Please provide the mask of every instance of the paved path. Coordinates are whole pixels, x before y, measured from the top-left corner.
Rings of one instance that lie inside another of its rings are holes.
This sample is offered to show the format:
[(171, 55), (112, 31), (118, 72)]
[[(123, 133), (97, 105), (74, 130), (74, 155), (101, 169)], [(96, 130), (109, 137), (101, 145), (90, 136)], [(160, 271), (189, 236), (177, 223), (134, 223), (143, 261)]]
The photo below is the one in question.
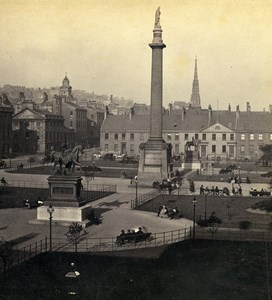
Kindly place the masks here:
[[(117, 184), (117, 193), (92, 202), (93, 208), (102, 208), (106, 211), (102, 214), (103, 222), (99, 226), (93, 225), (87, 228), (88, 233), (87, 237), (94, 238), (115, 237), (120, 234), (121, 229), (127, 229), (141, 226), (145, 226), (152, 233), (175, 230), (191, 226), (192, 222), (186, 219), (173, 220), (158, 218), (156, 213), (138, 211), (130, 209), (130, 202), (135, 196), (135, 187), (130, 184), (130, 180), (126, 179), (112, 178), (106, 178), (98, 177), (91, 184)], [(49, 229), (48, 225), (37, 225), (29, 224), (28, 221), (36, 218), (36, 209), (31, 210), (19, 208), (5, 209), (0, 210), (0, 228), (8, 226), (7, 228), (0, 231), (0, 236), (8, 240), (18, 238), (27, 235), (32, 235), (31, 239), (25, 241), (23, 244), (27, 245), (33, 242), (40, 240), (49, 235)], [(23, 174), (23, 180), (41, 183), (47, 183), (47, 179), (48, 175), (39, 175)], [(57, 237), (64, 238), (67, 231), (67, 227), (53, 226), (53, 237)], [(0, 177), (4, 176), (8, 180), (22, 180), (22, 174), (10, 173), (5, 173), (0, 169)], [(143, 188), (138, 186), (138, 194), (142, 194), (150, 192), (152, 188)]]

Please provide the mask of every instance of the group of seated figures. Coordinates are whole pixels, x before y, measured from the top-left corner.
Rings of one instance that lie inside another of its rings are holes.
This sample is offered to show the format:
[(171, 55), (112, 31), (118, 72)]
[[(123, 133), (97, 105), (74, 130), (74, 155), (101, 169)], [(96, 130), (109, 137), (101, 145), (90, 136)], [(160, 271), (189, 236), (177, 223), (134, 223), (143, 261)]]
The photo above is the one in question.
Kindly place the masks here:
[(121, 230), (121, 234), (116, 238), (116, 244), (119, 245), (123, 245), (126, 243), (130, 243), (134, 242), (134, 243), (142, 241), (144, 241), (151, 236), (151, 233), (147, 231), (148, 230), (144, 227), (140, 227), (137, 229), (128, 229), (126, 233), (124, 229)]
[(157, 212), (158, 217), (165, 218), (171, 218), (169, 219), (179, 218), (181, 217), (180, 213), (177, 207), (173, 208), (174, 209), (169, 209), (164, 205), (163, 205), (159, 207), (158, 214)]

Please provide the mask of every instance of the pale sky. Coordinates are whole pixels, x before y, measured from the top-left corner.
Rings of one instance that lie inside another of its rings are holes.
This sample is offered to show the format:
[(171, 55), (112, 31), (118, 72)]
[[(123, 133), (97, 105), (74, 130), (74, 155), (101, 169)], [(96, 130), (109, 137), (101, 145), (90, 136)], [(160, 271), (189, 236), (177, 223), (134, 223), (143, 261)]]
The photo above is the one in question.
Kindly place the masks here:
[(0, 85), (8, 84), (32, 87), (43, 87), (60, 86), (66, 71), (73, 89), (81, 89), (98, 94), (105, 94), (128, 98), (136, 102), (150, 104), (151, 49), (148, 45), (152, 40), (155, 11), (159, 5), (161, 9), (161, 24), (163, 32), (163, 40), (167, 47), (164, 50), (164, 76), (163, 93), (164, 105), (177, 100), (189, 101), (191, 95), (195, 55), (197, 55), (201, 102), (203, 109), (211, 104), (213, 108), (226, 109), (229, 102), (233, 108), (239, 103), (241, 110), (245, 110), (246, 100), (250, 102), (253, 110), (260, 110), (272, 103), (272, 0), (181, 0), (116, 0), (106, 1), (84, 0), (20, 0), (0, 0), (0, 36), (1, 40), (0, 55)]

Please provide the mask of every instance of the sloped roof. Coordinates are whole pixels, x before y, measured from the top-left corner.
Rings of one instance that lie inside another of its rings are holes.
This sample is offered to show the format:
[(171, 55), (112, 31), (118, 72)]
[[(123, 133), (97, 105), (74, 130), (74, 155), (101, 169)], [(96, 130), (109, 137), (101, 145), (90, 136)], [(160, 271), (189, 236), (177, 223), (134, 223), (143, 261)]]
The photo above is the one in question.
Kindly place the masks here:
[[(233, 131), (250, 132), (272, 132), (272, 114), (265, 112), (239, 112), (239, 117), (237, 123), (237, 130), (235, 130), (236, 118), (236, 111), (212, 111), (210, 123), (209, 120), (209, 111), (204, 109), (200, 111), (187, 110), (183, 118), (181, 112), (178, 114), (167, 114), (163, 115), (163, 132), (199, 132), (217, 123), (219, 123)], [(143, 131), (145, 132), (149, 130), (150, 126), (150, 115), (141, 114), (130, 117), (129, 115), (108, 115), (103, 124), (101, 130), (104, 131), (114, 131), (119, 132), (124, 131)]]

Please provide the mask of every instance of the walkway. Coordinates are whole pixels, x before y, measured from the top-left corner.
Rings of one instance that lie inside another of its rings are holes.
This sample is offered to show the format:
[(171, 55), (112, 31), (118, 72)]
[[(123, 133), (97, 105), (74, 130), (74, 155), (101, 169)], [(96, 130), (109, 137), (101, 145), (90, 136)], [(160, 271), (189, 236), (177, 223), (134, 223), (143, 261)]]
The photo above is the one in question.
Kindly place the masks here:
[[(133, 210), (130, 209), (130, 202), (135, 196), (135, 187), (131, 186), (129, 179), (111, 178), (106, 178), (98, 177), (90, 184), (113, 184), (117, 185), (117, 193), (92, 202), (93, 208), (100, 208), (104, 209), (102, 225), (93, 225), (87, 228), (88, 233), (87, 238), (92, 238), (115, 237), (120, 234), (121, 229), (127, 230), (127, 229), (141, 226), (145, 226), (152, 233), (176, 230), (191, 226), (192, 222), (186, 219), (172, 220), (158, 218), (156, 213)], [(28, 221), (36, 218), (36, 209), (31, 210), (19, 208), (5, 209), (0, 210), (0, 228), (7, 226), (7, 228), (0, 231), (0, 235), (4, 238), (10, 240), (26, 235), (31, 234), (32, 238), (24, 242), (25, 245), (38, 241), (49, 235), (49, 227), (46, 225), (38, 225), (28, 224)], [(39, 175), (23, 174), (23, 180), (41, 183), (47, 183), (47, 175)], [(64, 238), (67, 231), (67, 227), (53, 226), (53, 236)], [(0, 170), (0, 177), (4, 176), (8, 180), (22, 180), (22, 175), (14, 173), (4, 173), (4, 170)], [(151, 191), (151, 189), (138, 186), (138, 194), (140, 195)]]

